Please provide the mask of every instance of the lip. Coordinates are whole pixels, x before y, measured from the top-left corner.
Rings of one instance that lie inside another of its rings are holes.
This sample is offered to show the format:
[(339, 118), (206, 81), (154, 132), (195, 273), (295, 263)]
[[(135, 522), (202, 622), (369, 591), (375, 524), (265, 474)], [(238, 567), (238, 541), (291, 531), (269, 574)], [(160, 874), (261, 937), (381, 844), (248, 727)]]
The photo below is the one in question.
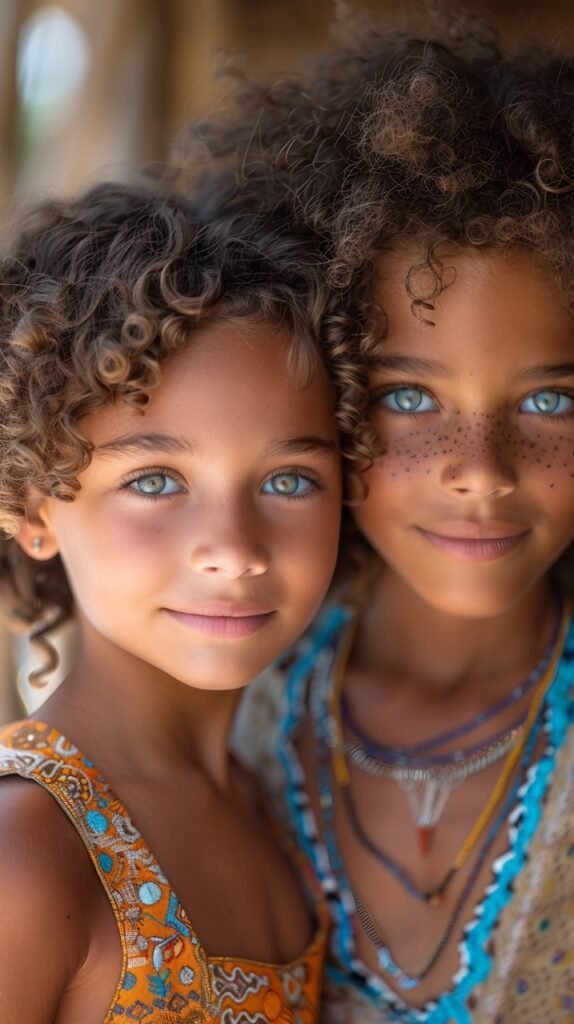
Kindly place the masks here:
[(462, 560), (487, 562), (502, 558), (522, 543), (530, 531), (514, 524), (491, 520), (479, 522), (461, 521), (438, 525), (432, 530), (416, 527), (417, 531), (432, 545), (445, 553)]
[(186, 611), (166, 608), (165, 611), (173, 618), (192, 631), (204, 635), (215, 637), (238, 638), (252, 635), (268, 623), (276, 610), (259, 605), (233, 602), (212, 602), (206, 604), (198, 605)]

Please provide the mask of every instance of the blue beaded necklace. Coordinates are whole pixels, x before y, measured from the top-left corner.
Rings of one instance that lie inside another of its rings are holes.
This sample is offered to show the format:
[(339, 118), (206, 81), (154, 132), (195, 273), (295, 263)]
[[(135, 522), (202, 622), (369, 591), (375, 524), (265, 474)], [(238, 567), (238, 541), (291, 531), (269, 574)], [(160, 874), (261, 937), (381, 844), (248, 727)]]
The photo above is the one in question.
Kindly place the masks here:
[[(360, 742), (362, 748), (368, 756), (376, 760), (398, 765), (409, 765), (415, 757), (417, 767), (429, 767), (437, 765), (454, 763), (478, 751), (484, 745), (484, 741), (449, 753), (422, 758), (422, 755), (471, 733), (518, 702), (533, 689), (543, 676), (549, 666), (560, 629), (562, 618), (562, 608), (559, 603), (553, 635), (540, 661), (527, 678), (517, 686), (504, 698), (488, 709), (480, 712), (470, 720), (448, 731), (421, 743), (402, 747), (392, 747), (377, 743), (366, 735), (354, 719), (344, 692), (341, 696), (341, 713), (342, 719), (352, 733)], [(505, 730), (496, 733), (488, 742), (495, 743), (509, 730), (508, 725)], [(524, 721), (522, 716), (511, 725), (510, 730), (517, 727)]]
[[(508, 816), (522, 784), (541, 729), (544, 705), (543, 704), (530, 731), (519, 761), (516, 777), (499, 813), (492, 823), (476, 861), (458, 898), (444, 930), (422, 971), (415, 975), (410, 975), (396, 964), (388, 947), (380, 935), (370, 911), (349, 885), (361, 926), (376, 948), (380, 967), (388, 972), (402, 989), (408, 990), (418, 986), (429, 974), (442, 954), (493, 844)], [(335, 637), (331, 644), (322, 650), (315, 665), (310, 696), (317, 748), (320, 817), (323, 835), (334, 873), (345, 878), (345, 868), (339, 852), (335, 832), (334, 805), (330, 767), (332, 738), (331, 733), (332, 725), (329, 704), (330, 678), (339, 653), (339, 638)], [(400, 866), (387, 857), (389, 871), (417, 898), (421, 899), (421, 893)]]

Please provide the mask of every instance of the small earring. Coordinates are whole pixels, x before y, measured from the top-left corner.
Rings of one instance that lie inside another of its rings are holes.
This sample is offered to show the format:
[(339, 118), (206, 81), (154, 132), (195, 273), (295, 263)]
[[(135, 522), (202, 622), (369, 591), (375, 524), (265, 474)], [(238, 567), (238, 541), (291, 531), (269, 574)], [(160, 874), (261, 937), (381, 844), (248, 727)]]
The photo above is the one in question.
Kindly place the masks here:
[(39, 553), (42, 547), (43, 542), (41, 537), (37, 536), (32, 539), (32, 549), (34, 553)]

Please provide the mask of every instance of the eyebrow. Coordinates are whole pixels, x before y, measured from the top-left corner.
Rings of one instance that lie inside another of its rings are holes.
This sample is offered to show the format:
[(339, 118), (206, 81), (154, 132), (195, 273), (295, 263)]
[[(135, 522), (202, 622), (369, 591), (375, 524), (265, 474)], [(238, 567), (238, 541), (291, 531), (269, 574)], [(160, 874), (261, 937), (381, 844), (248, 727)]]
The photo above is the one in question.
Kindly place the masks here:
[[(439, 377), (449, 377), (449, 372), (445, 366), (437, 362), (417, 357), (388, 355), (380, 357), (376, 363), (375, 369), (381, 371), (400, 371), (414, 375), (423, 375)], [(532, 380), (566, 378), (574, 375), (574, 363), (565, 363), (561, 364), (549, 364), (534, 366), (517, 373), (516, 378), (522, 380)]]
[(96, 452), (107, 453), (120, 455), (134, 453), (159, 451), (170, 454), (191, 454), (195, 448), (185, 439), (162, 433), (138, 433), (123, 435), (96, 446)]
[(299, 437), (291, 438), (274, 443), (271, 447), (271, 454), (282, 455), (298, 455), (309, 454), (321, 457), (327, 457), (335, 451), (336, 447), (335, 443), (315, 435), (307, 435)]
[(440, 377), (444, 377), (448, 376), (448, 372), (445, 366), (437, 362), (421, 358), (420, 357), (383, 355), (376, 362), (375, 369), (385, 371), (400, 371), (417, 375), (430, 375)]
[(530, 380), (534, 380), (542, 378), (550, 379), (555, 378), (564, 378), (574, 376), (574, 363), (565, 363), (563, 364), (554, 364), (542, 365), (531, 367), (524, 371), (518, 374), (520, 379)]
[[(135, 433), (121, 436), (96, 446), (96, 451), (103, 454), (122, 455), (142, 452), (146, 453), (159, 452), (176, 455), (185, 454), (195, 454), (197, 447), (184, 438), (161, 433)], [(296, 455), (309, 454), (325, 458), (336, 450), (336, 444), (321, 437), (312, 435), (299, 436), (271, 443), (271, 455)]]

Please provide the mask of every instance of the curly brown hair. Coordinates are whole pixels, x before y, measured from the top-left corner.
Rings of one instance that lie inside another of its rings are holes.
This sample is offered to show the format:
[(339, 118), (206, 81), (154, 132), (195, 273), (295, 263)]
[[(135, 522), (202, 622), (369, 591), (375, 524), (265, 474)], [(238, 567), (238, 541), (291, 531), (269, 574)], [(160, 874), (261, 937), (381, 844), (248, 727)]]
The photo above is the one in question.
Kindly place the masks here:
[[(235, 104), (229, 119), (200, 123), (184, 152), (196, 153), (198, 138), (204, 154), (210, 152), (210, 176), (218, 169), (221, 191), (239, 189), (241, 202), (277, 213), (288, 231), (312, 230), (317, 238), (324, 271), (334, 297), (323, 327), (325, 339), (338, 335), (344, 322), (355, 324), (353, 351), (364, 395), (355, 390), (354, 405), (368, 415), (367, 380), (385, 331), (385, 311), (372, 305), (372, 284), (380, 255), (409, 239), (416, 242), (420, 258), (404, 280), (415, 316), (425, 319), (425, 309), (449, 283), (439, 255), (444, 244), (480, 248), (525, 246), (554, 279), (566, 307), (574, 312), (574, 58), (531, 44), (506, 53), (492, 24), (470, 13), (440, 11), (425, 22), (417, 35), (387, 29), (364, 17), (357, 32), (348, 21), (351, 43), (317, 60), (307, 74), (259, 82), (234, 74)], [(559, 563), (573, 578), (574, 554), (572, 548)]]
[[(73, 614), (73, 598), (60, 557), (42, 563), (27, 556), (13, 539), (24, 514), (30, 487), (65, 501), (73, 500), (79, 488), (78, 476), (89, 463), (92, 449), (82, 432), (83, 417), (118, 400), (142, 408), (160, 380), (162, 361), (188, 344), (195, 325), (214, 317), (264, 318), (281, 326), (293, 336), (290, 354), (296, 372), (308, 372), (319, 352), (318, 327), (326, 313), (327, 293), (316, 272), (317, 254), (304, 232), (289, 238), (273, 229), (272, 218), (244, 220), (228, 211), (220, 222), (208, 224), (188, 202), (164, 184), (143, 181), (136, 184), (99, 184), (76, 198), (42, 203), (23, 218), (0, 262), (0, 525), (5, 537), (0, 543), (0, 599), (11, 625), (28, 629), (50, 658), (42, 674), (56, 664), (47, 634)], [(354, 369), (348, 370), (345, 351), (334, 344), (325, 347), (324, 360), (334, 379), (345, 454), (353, 461), (364, 457), (352, 430), (360, 415), (349, 412)]]

